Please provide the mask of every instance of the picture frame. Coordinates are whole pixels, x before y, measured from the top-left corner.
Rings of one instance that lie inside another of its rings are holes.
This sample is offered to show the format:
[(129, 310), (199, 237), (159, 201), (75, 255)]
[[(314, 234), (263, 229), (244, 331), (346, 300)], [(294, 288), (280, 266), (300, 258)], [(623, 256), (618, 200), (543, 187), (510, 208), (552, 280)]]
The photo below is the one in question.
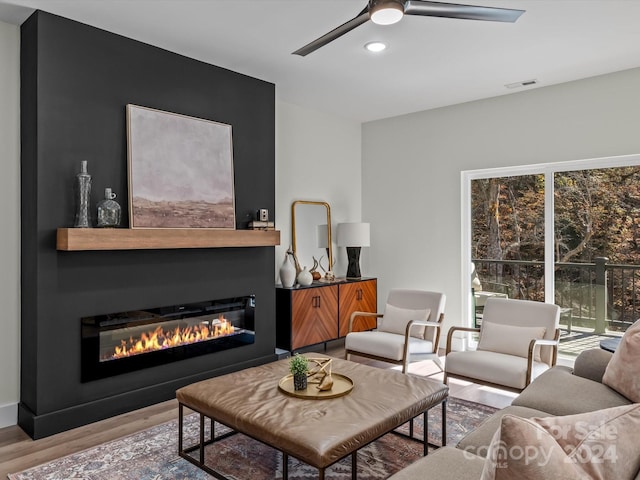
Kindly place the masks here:
[(235, 206), (232, 131), (231, 125), (131, 104), (126, 105), (127, 126), (129, 215), (130, 228), (190, 228), (235, 229)]

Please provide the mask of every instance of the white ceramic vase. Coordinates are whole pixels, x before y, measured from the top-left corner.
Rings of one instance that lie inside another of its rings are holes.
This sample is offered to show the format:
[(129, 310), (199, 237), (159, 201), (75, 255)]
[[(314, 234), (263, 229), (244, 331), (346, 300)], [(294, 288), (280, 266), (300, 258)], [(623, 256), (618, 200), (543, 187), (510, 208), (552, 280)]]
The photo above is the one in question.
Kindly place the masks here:
[(313, 278), (311, 273), (306, 266), (305, 266), (302, 271), (299, 272), (297, 278), (298, 283), (303, 286), (307, 286), (312, 284), (313, 280)]
[(281, 283), (283, 287), (289, 288), (293, 286), (295, 282), (296, 278), (296, 270), (289, 257), (288, 252), (285, 256), (284, 261), (279, 271)]

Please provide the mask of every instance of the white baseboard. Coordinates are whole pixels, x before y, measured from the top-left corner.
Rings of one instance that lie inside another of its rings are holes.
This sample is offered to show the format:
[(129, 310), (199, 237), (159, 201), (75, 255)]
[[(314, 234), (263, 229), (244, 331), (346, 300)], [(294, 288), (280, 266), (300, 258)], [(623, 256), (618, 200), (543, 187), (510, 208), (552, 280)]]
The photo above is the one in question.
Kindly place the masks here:
[(16, 402), (15, 404), (11, 404), (0, 406), (0, 428), (17, 425), (18, 411), (18, 405)]

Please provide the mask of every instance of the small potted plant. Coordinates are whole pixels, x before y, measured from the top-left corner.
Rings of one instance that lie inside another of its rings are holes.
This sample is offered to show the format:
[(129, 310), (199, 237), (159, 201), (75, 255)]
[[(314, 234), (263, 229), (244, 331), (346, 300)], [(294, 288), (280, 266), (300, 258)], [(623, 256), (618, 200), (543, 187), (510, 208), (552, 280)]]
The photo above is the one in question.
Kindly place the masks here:
[(308, 362), (307, 358), (299, 354), (295, 354), (289, 361), (289, 368), (293, 378), (294, 390), (303, 390), (307, 388), (307, 384)]

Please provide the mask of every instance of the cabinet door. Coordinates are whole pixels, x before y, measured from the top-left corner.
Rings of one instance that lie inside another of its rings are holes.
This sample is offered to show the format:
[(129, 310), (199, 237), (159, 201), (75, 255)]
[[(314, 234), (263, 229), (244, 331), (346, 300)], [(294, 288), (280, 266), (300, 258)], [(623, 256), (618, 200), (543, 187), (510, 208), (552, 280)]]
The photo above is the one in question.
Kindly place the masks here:
[[(350, 316), (354, 311), (377, 312), (377, 281), (374, 279), (365, 281), (343, 284), (339, 285), (339, 310), (340, 314), (339, 323), (340, 337), (346, 336), (348, 332), (348, 327)], [(376, 328), (378, 320), (374, 317), (358, 317), (354, 320), (353, 331), (361, 331)]]
[(291, 321), (292, 335), (292, 349), (295, 350), (303, 347), (336, 339), (338, 335), (338, 286), (334, 285), (300, 290), (292, 293), (292, 317)]

